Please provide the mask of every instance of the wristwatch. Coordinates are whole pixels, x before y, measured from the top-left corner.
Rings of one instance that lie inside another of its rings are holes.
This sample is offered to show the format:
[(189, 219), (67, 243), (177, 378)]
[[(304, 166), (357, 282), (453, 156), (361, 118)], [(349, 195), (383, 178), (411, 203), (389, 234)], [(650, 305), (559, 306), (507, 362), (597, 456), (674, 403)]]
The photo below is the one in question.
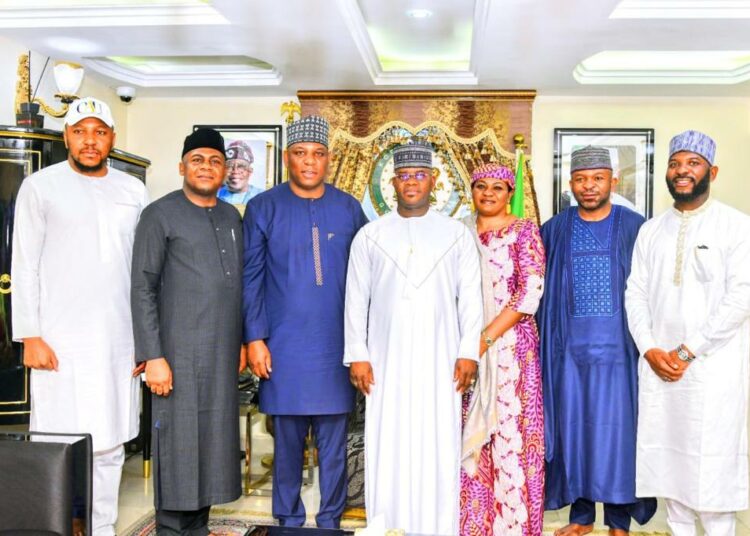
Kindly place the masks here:
[(485, 330), (482, 330), (483, 341), (489, 349), (495, 342), (495, 339), (494, 339), (487, 335)]
[(679, 359), (684, 362), (692, 362), (695, 358), (695, 356), (690, 354), (683, 344), (680, 344), (675, 350)]

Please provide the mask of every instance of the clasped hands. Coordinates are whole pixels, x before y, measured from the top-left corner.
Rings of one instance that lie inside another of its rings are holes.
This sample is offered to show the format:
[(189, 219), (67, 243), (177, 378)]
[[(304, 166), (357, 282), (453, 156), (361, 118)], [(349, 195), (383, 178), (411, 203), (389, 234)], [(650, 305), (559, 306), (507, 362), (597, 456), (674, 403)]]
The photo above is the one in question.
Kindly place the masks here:
[(668, 351), (658, 348), (652, 348), (645, 353), (644, 357), (647, 361), (655, 374), (665, 382), (673, 382), (680, 381), (691, 362), (683, 361), (678, 357), (676, 350)]
[[(350, 363), (350, 381), (364, 396), (370, 393), (371, 386), (375, 384), (375, 380), (372, 367), (370, 361), (362, 361)], [(470, 359), (458, 358), (455, 363), (453, 380), (456, 385), (456, 392), (463, 393), (473, 384), (477, 369), (477, 362)]]
[[(159, 396), (169, 396), (173, 388), (173, 377), (170, 365), (164, 356), (137, 364), (133, 372), (134, 377), (145, 371), (146, 376), (145, 380), (152, 393)], [(247, 366), (247, 350), (245, 345), (240, 344), (240, 351), (238, 371), (241, 373)]]

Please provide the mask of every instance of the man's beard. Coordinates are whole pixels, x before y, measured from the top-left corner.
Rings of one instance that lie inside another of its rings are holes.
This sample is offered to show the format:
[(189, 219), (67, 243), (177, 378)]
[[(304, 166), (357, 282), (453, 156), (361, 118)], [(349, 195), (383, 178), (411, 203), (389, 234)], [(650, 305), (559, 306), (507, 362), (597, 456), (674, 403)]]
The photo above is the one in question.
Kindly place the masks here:
[[(709, 191), (710, 185), (710, 168), (703, 177), (695, 182), (692, 192), (684, 193), (677, 192), (672, 180), (666, 179), (667, 186), (670, 194), (677, 203), (690, 203), (701, 197)], [(682, 177), (675, 177), (674, 181), (678, 179)]]
[(71, 157), (74, 164), (77, 169), (82, 173), (92, 173), (97, 172), (103, 169), (106, 165), (106, 159), (102, 158), (98, 164), (91, 166), (86, 165), (82, 163), (74, 157)]
[(611, 191), (607, 195), (602, 197), (594, 206), (585, 206), (580, 200), (576, 199), (579, 208), (586, 212), (595, 212), (602, 208), (610, 202)]

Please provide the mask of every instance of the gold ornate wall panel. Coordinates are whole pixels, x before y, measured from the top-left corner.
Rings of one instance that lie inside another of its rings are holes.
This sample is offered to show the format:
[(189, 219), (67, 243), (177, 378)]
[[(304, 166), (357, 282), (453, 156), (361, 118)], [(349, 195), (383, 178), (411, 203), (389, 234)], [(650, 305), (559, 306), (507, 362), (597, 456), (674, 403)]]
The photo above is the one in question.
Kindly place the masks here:
[[(456, 218), (467, 214), (471, 208), (469, 180), (474, 167), (484, 162), (499, 162), (515, 169), (516, 147), (513, 136), (522, 135), (524, 140), (531, 140), (531, 112), (535, 91), (429, 92), (393, 91), (389, 92), (298, 92), (303, 115), (319, 114), (331, 123), (332, 164), (329, 180), (361, 201), (368, 217), (373, 218), (390, 211), (395, 204), (389, 179), (392, 174), (391, 152), (394, 146), (412, 137), (428, 140), (436, 150), (435, 172), (438, 180), (432, 204), (439, 210)], [(530, 148), (525, 148), (526, 158), (524, 189), (526, 217), (539, 222), (533, 179), (528, 163)]]

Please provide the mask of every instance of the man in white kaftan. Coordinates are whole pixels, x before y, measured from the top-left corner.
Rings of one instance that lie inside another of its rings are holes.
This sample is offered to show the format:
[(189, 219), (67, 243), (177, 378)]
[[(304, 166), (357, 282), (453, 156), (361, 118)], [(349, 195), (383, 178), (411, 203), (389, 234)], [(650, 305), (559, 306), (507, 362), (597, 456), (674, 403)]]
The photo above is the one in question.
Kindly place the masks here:
[(137, 219), (148, 198), (144, 184), (132, 176), (106, 166), (106, 160), (114, 143), (113, 120), (107, 104), (89, 97), (72, 103), (65, 121), (65, 138), (69, 151), (68, 160), (43, 169), (23, 180), (16, 202), (12, 265), (13, 340), (24, 342), (24, 364), (31, 368), (31, 431), (92, 434), (94, 454), (92, 535), (114, 535), (119, 484), (124, 454), (123, 443), (138, 435), (138, 380), (133, 377), (134, 349), (129, 293), (132, 247)]
[[(350, 364), (353, 383), (367, 395), (365, 426), (365, 497), (368, 520), (384, 515), (386, 527), (404, 529), (409, 534), (457, 535), (460, 484), (461, 392), (471, 383), (476, 370), (482, 321), (482, 302), (478, 255), (467, 227), (429, 209), (429, 193), (433, 185), (430, 150), (412, 143), (393, 155), (397, 174), (394, 180), (400, 208), (362, 228), (352, 243), (347, 277), (345, 319), (345, 364)], [(420, 154), (428, 163), (419, 163)]]
[(630, 329), (644, 359), (640, 363), (636, 478), (637, 496), (665, 497), (668, 523), (674, 536), (696, 535), (695, 518), (699, 517), (708, 536), (735, 535), (735, 512), (748, 508), (747, 417), (748, 391), (748, 359), (750, 355), (750, 217), (709, 197), (710, 185), (719, 170), (713, 165), (715, 144), (708, 136), (690, 130), (672, 139), (666, 182), (675, 201), (674, 208), (644, 224), (637, 239), (625, 297)]

